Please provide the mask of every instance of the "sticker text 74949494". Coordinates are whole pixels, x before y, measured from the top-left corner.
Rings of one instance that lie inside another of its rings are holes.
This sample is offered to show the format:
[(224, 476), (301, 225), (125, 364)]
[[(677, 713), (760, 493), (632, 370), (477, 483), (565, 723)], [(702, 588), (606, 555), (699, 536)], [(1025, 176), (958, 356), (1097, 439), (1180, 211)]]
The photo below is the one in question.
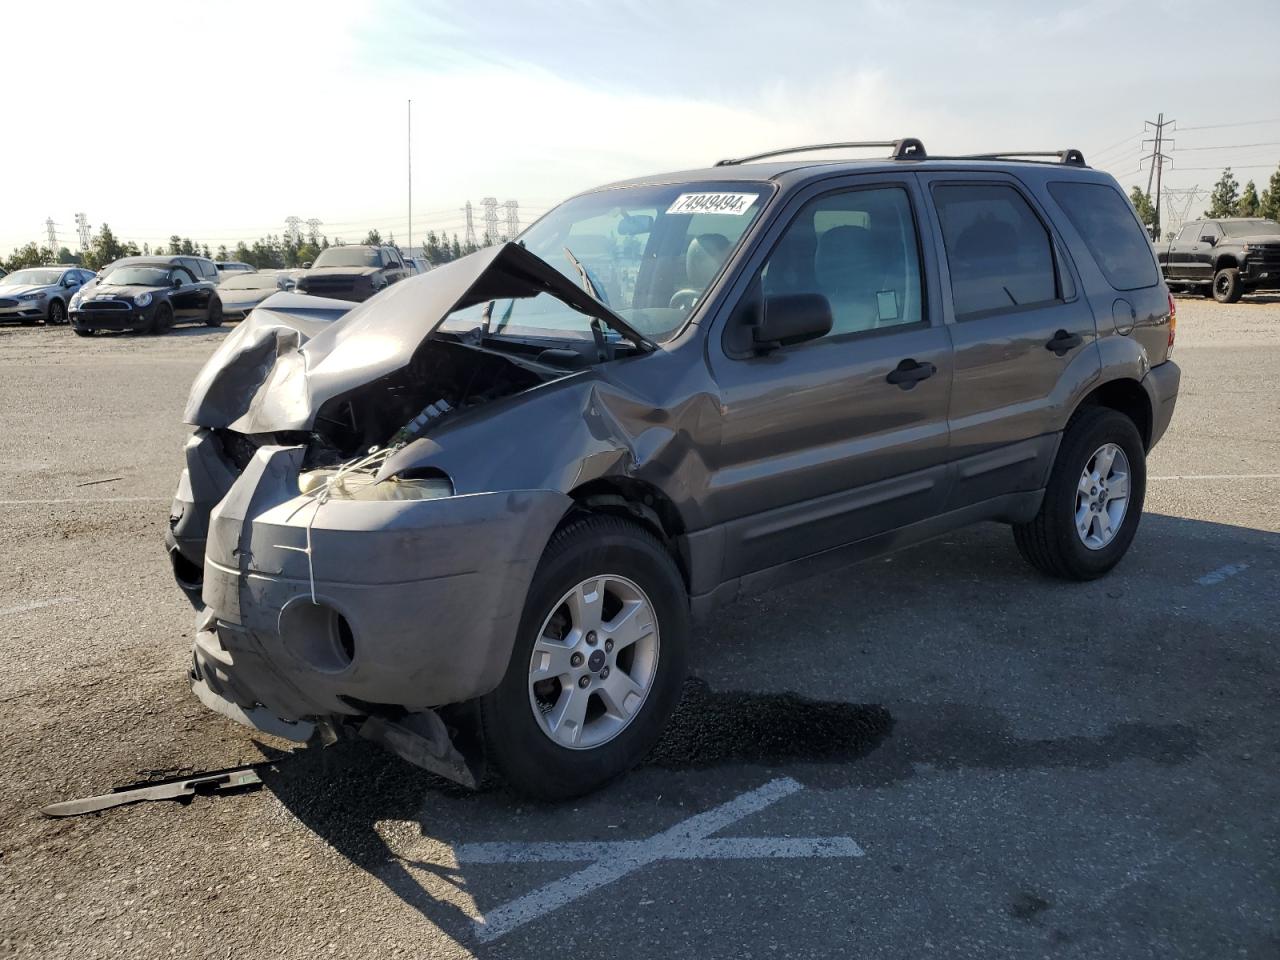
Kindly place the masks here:
[(690, 214), (701, 213), (739, 215), (745, 214), (757, 199), (757, 193), (733, 193), (705, 192), (703, 193), (684, 193), (677, 197), (667, 210), (666, 214)]

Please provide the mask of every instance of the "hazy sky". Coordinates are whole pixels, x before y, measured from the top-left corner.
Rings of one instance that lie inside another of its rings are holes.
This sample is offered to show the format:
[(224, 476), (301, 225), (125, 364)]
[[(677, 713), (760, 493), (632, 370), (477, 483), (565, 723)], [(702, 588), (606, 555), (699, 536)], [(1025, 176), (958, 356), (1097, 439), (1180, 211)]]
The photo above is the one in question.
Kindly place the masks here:
[(1163, 111), (1187, 131), (1175, 134), (1173, 186), (1211, 185), (1224, 163), (1262, 185), (1280, 160), (1280, 57), (1272, 30), (1277, 1), (1232, 0), (1229, 29), (1203, 2), (946, 3), (865, 1), (760, 3), (650, 0), (542, 0), (516, 3), (329, 0), (192, 3), (9, 0), (0, 15), (6, 42), (0, 72), (4, 92), (0, 250), (45, 237), (45, 218), (57, 222), (60, 242), (75, 248), (74, 214), (83, 210), (95, 227), (107, 221), (119, 237), (154, 243), (174, 232), (216, 245), (281, 231), (286, 215), (320, 218), (328, 235), (357, 240), (371, 226), (405, 241), (406, 99), (413, 98), (414, 229), (460, 229), (464, 200), (518, 198), (525, 213), (537, 213), (570, 193), (610, 180), (798, 142), (919, 136), (933, 152), (1076, 146), (1128, 186), (1147, 180), (1138, 163), (1143, 121)]

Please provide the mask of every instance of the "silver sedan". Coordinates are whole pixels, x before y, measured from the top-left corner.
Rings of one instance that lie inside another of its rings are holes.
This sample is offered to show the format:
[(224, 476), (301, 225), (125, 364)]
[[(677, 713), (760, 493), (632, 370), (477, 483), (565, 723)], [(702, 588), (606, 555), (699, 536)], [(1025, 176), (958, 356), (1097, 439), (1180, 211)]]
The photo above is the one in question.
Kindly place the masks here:
[(0, 278), (0, 321), (16, 320), (26, 324), (34, 324), (40, 320), (50, 325), (66, 324), (69, 300), (95, 275), (90, 271), (73, 266), (59, 265), (20, 269)]

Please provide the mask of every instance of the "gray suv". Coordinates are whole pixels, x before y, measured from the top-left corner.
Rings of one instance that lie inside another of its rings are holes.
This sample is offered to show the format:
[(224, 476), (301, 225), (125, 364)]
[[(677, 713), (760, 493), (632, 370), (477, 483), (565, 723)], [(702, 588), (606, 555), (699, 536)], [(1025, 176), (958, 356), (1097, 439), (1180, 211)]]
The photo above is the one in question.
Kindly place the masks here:
[(1072, 581), (1103, 576), (1125, 555), (1142, 518), (1147, 455), (1168, 427), (1178, 391), (1174, 307), (1142, 227), (1117, 183), (1073, 150), (1051, 155), (937, 157), (905, 139), (884, 160), (782, 160), (792, 150), (610, 185), (564, 201), (519, 237), (394, 285), (358, 307), (281, 293), (249, 315), (198, 375), (184, 417), (194, 428), (172, 513), (169, 546), (176, 578), (200, 609), (191, 670), (192, 690), (213, 710), (298, 742), (356, 733), (462, 783), (475, 783), (486, 762), (527, 793), (557, 799), (592, 789), (635, 764), (656, 741), (679, 696), (693, 620), (745, 594), (913, 544), (981, 520), (1009, 523), (1019, 553), (1040, 572)]

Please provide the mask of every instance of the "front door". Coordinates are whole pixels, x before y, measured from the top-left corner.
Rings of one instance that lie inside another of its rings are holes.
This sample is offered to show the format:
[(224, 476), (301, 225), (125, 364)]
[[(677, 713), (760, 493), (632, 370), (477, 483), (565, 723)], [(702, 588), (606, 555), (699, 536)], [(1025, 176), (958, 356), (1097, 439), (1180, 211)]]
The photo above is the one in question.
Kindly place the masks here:
[[(722, 398), (722, 438), (712, 467), (707, 502), (709, 520), (725, 524), (725, 580), (811, 555), (923, 519), (939, 511), (947, 493), (947, 407), (952, 371), (950, 340), (937, 309), (932, 254), (920, 241), (920, 195), (913, 175), (844, 179), (839, 190), (820, 184), (792, 203), (793, 214), (763, 239), (742, 280), (739, 307), (727, 319), (723, 338), (713, 330), (709, 356)], [(766, 308), (771, 295), (818, 293), (829, 301), (834, 323), (828, 335), (761, 355), (735, 347), (734, 329), (751, 297)]]
[(1073, 398), (1075, 386), (1097, 377), (1100, 366), (1093, 312), (1086, 298), (1080, 295), (1061, 243), (1029, 193), (1011, 177), (983, 174), (940, 173), (922, 176), (938, 224), (950, 295), (948, 300), (955, 365), (949, 418), (951, 451), (956, 470), (950, 507), (954, 508), (1042, 486), (1055, 453), (1063, 406)]

